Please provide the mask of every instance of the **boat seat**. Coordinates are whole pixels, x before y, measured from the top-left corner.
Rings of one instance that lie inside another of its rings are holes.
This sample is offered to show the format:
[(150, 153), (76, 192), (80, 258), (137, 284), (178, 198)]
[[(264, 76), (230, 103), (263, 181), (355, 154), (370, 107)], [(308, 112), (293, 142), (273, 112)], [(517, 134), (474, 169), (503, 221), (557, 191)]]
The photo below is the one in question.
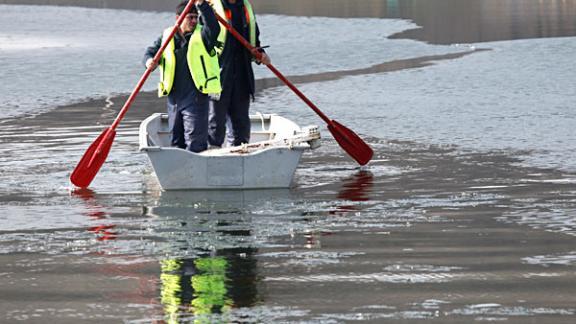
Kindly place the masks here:
[(250, 137), (250, 142), (254, 143), (252, 142), (266, 141), (274, 139), (275, 135), (275, 133), (274, 132), (266, 131), (252, 131)]

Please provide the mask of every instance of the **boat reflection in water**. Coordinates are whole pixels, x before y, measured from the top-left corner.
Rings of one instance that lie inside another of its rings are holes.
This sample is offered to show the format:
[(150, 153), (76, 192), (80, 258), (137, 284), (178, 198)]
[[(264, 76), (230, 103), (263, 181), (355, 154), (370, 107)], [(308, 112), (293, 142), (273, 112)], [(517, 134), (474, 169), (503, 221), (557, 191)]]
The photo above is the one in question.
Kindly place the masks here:
[(262, 219), (274, 219), (274, 215), (259, 215), (263, 210), (267, 210), (267, 203), (273, 202), (274, 206), (291, 200), (288, 188), (279, 190), (179, 191), (150, 193), (146, 198), (140, 215), (129, 214), (125, 208), (116, 206), (115, 198), (89, 190), (74, 191), (72, 195), (84, 204), (84, 213), (89, 219), (90, 225), (84, 229), (97, 237), (84, 237), (86, 253), (102, 257), (92, 270), (113, 278), (125, 278), (119, 281), (111, 280), (108, 287), (101, 287), (99, 291), (108, 302), (127, 302), (151, 306), (141, 320), (145, 322), (174, 323), (186, 322), (207, 323), (227, 321), (240, 315), (234, 313), (234, 309), (254, 306), (259, 300), (257, 261), (255, 257), (260, 243), (257, 238), (268, 225)]
[(267, 202), (290, 201), (290, 191), (286, 189), (274, 190), (186, 191), (160, 192), (145, 212), (154, 219), (156, 236), (169, 244), (164, 249), (167, 254), (176, 256), (160, 259), (161, 270), (159, 283), (160, 299), (164, 314), (163, 320), (169, 323), (178, 323), (184, 321), (191, 321), (195, 323), (207, 323), (232, 321), (237, 315), (233, 314), (233, 309), (253, 306), (259, 301), (257, 261), (255, 257), (258, 250), (255, 237), (258, 236), (258, 213)]
[(187, 207), (197, 209), (210, 207), (214, 213), (222, 212), (233, 208), (241, 210), (249, 210), (264, 203), (274, 201), (284, 201), (293, 199), (290, 189), (279, 189), (227, 190), (183, 190), (161, 191), (157, 190), (150, 193), (152, 199), (149, 203), (152, 216), (168, 216), (167, 211), (175, 211), (175, 208)]
[[(76, 192), (75, 196), (84, 203), (84, 213), (90, 220), (90, 225), (85, 228), (89, 233), (95, 234), (97, 238), (83, 236), (85, 251), (101, 257), (91, 270), (112, 278), (105, 286), (101, 282), (96, 291), (106, 302), (145, 305), (147, 310), (140, 314), (140, 322), (174, 323), (185, 322), (203, 323), (224, 322), (240, 322), (248, 318), (257, 322), (270, 314), (258, 307), (267, 303), (264, 293), (268, 288), (265, 280), (267, 268), (257, 256), (272, 251), (285, 244), (295, 244), (306, 249), (320, 249), (322, 237), (333, 234), (317, 224), (333, 210), (337, 212), (334, 216), (352, 218), (370, 202), (374, 181), (371, 172), (353, 172), (341, 181), (332, 182), (323, 194), (309, 195), (305, 189), (189, 191), (147, 191), (145, 196), (98, 194), (89, 190)], [(316, 204), (318, 200), (329, 203), (329, 209), (319, 208), (316, 214), (308, 212), (310, 204)]]

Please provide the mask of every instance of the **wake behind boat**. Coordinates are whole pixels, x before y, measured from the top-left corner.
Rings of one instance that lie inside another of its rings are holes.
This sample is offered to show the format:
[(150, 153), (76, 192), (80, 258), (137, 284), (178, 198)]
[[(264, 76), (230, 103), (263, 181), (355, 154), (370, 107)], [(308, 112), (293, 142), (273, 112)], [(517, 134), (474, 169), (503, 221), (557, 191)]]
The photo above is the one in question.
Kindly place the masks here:
[(317, 126), (300, 127), (289, 119), (273, 114), (259, 114), (251, 115), (251, 132), (250, 143), (235, 147), (227, 147), (196, 153), (170, 146), (170, 137), (167, 114), (155, 113), (144, 120), (140, 125), (139, 134), (140, 150), (147, 153), (157, 178), (163, 190), (193, 189), (243, 189), (286, 188), (290, 186), (294, 174), (304, 150), (317, 148), (320, 144), (320, 134)]

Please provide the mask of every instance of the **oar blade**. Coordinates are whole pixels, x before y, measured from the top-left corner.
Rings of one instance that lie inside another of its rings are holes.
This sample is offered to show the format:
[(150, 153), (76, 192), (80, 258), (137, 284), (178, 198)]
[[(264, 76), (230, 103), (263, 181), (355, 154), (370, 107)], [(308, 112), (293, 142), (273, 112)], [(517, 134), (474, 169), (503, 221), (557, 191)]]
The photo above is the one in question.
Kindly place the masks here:
[(339, 123), (333, 120), (328, 124), (328, 129), (332, 134), (335, 139), (344, 150), (355, 160), (361, 165), (365, 165), (372, 159), (373, 155), (373, 151), (371, 147), (355, 133), (351, 130)]
[(116, 134), (115, 130), (107, 127), (90, 146), (70, 176), (70, 180), (76, 187), (83, 188), (88, 187), (105, 161), (108, 155)]

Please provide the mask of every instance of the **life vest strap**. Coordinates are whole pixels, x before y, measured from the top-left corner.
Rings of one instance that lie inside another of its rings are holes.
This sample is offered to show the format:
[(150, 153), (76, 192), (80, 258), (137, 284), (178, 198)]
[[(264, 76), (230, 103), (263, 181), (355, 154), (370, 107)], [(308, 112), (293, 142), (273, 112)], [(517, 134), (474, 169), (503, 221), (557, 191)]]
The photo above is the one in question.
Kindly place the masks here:
[[(247, 24), (251, 23), (250, 22), (250, 15), (246, 6), (243, 7), (243, 8)], [(227, 20), (231, 22), (232, 20), (232, 13), (230, 9), (225, 9), (225, 13)]]

